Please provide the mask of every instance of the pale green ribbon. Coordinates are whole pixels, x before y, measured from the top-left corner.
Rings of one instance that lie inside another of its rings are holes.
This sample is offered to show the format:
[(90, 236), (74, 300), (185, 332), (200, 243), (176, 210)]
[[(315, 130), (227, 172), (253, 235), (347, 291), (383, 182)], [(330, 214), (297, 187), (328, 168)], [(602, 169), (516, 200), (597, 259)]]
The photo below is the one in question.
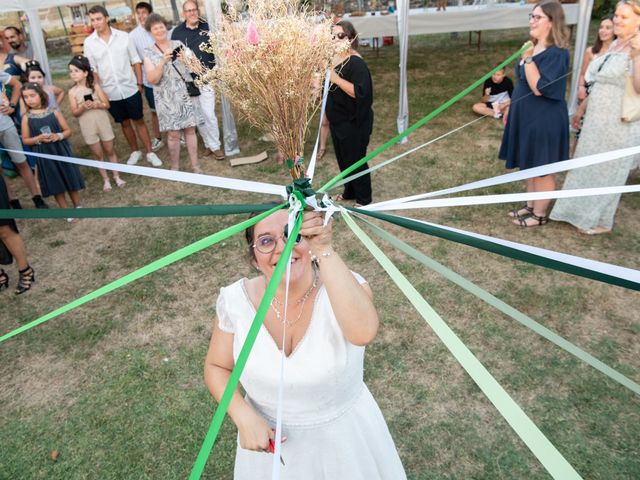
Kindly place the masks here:
[(640, 386), (630, 379), (565, 339), (483, 289), (419, 251), (365, 219), (360, 219), (379, 237), (388, 242), (409, 256), (440, 274), (452, 282), (471, 293), (515, 320), (606, 375), (610, 378), (631, 390), (640, 396)]
[(513, 429), (547, 470), (555, 480), (573, 480), (582, 478), (575, 470), (479, 361), (418, 292), (411, 283), (360, 228), (344, 209), (341, 209), (342, 216), (347, 224), (380, 264), (461, 365), (468, 373)]

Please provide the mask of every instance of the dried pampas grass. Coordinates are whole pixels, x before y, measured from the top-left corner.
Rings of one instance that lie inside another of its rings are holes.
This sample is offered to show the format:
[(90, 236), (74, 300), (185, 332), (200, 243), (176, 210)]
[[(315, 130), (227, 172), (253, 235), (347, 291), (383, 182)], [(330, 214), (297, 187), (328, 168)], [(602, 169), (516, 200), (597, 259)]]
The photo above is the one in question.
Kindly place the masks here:
[(302, 158), (305, 138), (309, 123), (319, 105), (321, 98), (321, 85), (327, 69), (331, 67), (333, 58), (343, 47), (332, 39), (330, 20), (299, 7), (295, 0), (247, 0), (248, 15), (238, 13), (232, 6), (215, 31), (210, 33), (208, 43), (202, 48), (216, 55), (217, 65), (212, 69), (205, 68), (193, 56), (187, 61), (190, 68), (199, 75), (201, 84), (208, 85), (227, 96), (243, 118), (263, 132), (272, 134), (277, 148), (286, 157), (293, 178), (301, 178), (304, 173)]

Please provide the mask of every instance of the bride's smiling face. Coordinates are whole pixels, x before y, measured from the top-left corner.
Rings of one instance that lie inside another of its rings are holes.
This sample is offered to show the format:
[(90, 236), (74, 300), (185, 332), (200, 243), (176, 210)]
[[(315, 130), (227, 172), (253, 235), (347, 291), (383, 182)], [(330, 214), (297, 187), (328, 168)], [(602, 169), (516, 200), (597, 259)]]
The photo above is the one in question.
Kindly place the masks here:
[[(272, 276), (276, 265), (283, 251), (286, 241), (284, 230), (288, 220), (288, 212), (283, 209), (256, 223), (253, 233), (253, 250), (256, 266), (268, 279)], [(305, 274), (311, 268), (311, 257), (309, 253), (309, 247), (305, 239), (301, 238), (299, 242), (294, 245), (291, 256), (291, 266), (290, 281), (294, 282), (305, 278)]]

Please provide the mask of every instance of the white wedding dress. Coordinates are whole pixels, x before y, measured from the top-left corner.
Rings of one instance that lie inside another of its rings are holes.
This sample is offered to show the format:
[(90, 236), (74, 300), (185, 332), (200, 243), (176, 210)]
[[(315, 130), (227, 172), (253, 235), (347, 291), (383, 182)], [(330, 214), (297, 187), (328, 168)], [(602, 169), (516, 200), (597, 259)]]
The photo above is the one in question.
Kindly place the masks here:
[[(289, 480), (374, 480), (378, 479), (403, 480), (407, 477), (380, 409), (363, 381), (363, 362), (365, 348), (350, 344), (343, 335), (332, 310), (326, 290), (321, 286), (315, 300), (311, 321), (305, 334), (293, 351), (285, 360), (283, 416), (283, 434), (288, 439), (282, 445), (282, 456), (286, 466), (281, 466), (281, 478)], [(275, 428), (281, 352), (266, 328), (262, 326), (241, 377), (241, 383), (247, 394), (246, 398), (267, 421)], [(245, 288), (246, 279), (242, 279), (221, 290), (217, 303), (217, 313), (222, 331), (234, 334), (233, 353), (236, 360), (256, 313)], [(247, 450), (237, 447), (234, 475), (235, 480), (270, 480), (274, 455)], [(359, 275), (355, 274), (361, 284), (365, 282)]]

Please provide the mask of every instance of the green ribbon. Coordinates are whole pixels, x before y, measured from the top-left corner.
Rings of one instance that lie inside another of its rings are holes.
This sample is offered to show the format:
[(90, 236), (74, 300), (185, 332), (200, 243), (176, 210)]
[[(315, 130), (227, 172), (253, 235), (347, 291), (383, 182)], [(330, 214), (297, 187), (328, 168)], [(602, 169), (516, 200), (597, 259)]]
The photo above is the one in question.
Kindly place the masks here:
[(640, 283), (635, 281), (616, 277), (605, 273), (594, 271), (584, 267), (573, 265), (557, 260), (547, 258), (537, 254), (520, 250), (483, 239), (476, 238), (459, 232), (452, 231), (436, 226), (427, 224), (407, 218), (360, 209), (345, 207), (349, 210), (365, 215), (380, 219), (411, 230), (463, 244), (511, 258), (540, 266), (613, 285), (619, 286), (633, 290), (640, 291)]
[(93, 208), (85, 208), (77, 209), (73, 208), (61, 209), (0, 209), (0, 218), (29, 219), (76, 218), (129, 218), (152, 217), (173, 217), (206, 216), (238, 214), (263, 212), (270, 209), (273, 205), (261, 204), (231, 204), (227, 205), (189, 205), (167, 206), (123, 207)]
[(298, 192), (302, 194), (304, 198), (313, 196), (315, 197), (316, 193), (311, 186), (311, 180), (307, 177), (303, 178), (294, 179), (292, 184), (286, 187), (286, 191), (288, 195), (295, 194)]
[(281, 280), (289, 259), (302, 223), (302, 214), (299, 214), (291, 233), (288, 238), (264, 294), (246, 338), (219, 403), (188, 480), (199, 480), (218, 434), (233, 395), (236, 389), (250, 353)]
[(414, 131), (438, 115), (443, 111), (458, 101), (467, 94), (482, 84), (487, 79), (493, 75), (496, 71), (500, 70), (513, 61), (523, 52), (532, 46), (531, 42), (526, 42), (521, 49), (516, 52), (488, 73), (487, 73), (436, 109), (393, 138), (338, 174), (334, 178), (330, 180), (317, 191), (320, 193), (325, 193), (330, 189), (339, 181), (354, 171), (368, 161), (389, 148)]
[(353, 219), (342, 209), (342, 215), (346, 223), (384, 269), (440, 339), (513, 429), (552, 476), (554, 479), (563, 480), (582, 479), (574, 469), (495, 379), (418, 292), (409, 281), (362, 230), (358, 227)]
[(151, 273), (219, 242), (251, 226), (285, 206), (279, 204), (268, 211), (223, 230), (180, 249), (116, 280), (60, 308), (0, 337), (0, 343), (10, 338), (56, 317), (73, 309), (130, 283)]
[(406, 254), (487, 303), (576, 357), (637, 394), (640, 395), (640, 386), (630, 379), (565, 339), (473, 283), (382, 229), (368, 221), (363, 219), (369, 228), (379, 237), (388, 242)]

